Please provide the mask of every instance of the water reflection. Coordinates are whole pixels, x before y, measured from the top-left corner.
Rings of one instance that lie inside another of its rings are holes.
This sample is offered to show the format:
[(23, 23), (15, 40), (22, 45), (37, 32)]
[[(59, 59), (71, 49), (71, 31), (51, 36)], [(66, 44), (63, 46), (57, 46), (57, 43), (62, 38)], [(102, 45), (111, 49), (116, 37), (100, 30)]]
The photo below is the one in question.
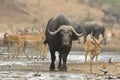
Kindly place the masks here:
[[(33, 75), (37, 73), (33, 72), (22, 72), (18, 71), (20, 72), (16, 71), (8, 71), (10, 72), (6, 71), (1, 71), (0, 74), (0, 80), (108, 80), (106, 76), (96, 76), (92, 74), (84, 75), (86, 74), (78, 74), (74, 73), (73, 75), (73, 73), (61, 72), (40, 72), (37, 74), (40, 74), (40, 76), (37, 76)], [(119, 80), (118, 78), (117, 80)]]
[[(119, 62), (120, 60), (120, 53), (118, 52), (101, 52), (98, 59), (99, 62), (104, 62), (102, 61), (107, 62), (108, 62), (108, 61), (111, 57), (112, 61), (113, 62)], [(70, 51), (69, 55), (68, 56), (68, 62), (75, 62), (80, 63), (84, 62), (84, 52), (80, 51)], [(7, 47), (1, 47), (0, 50), (0, 55), (5, 55), (6, 54), (7, 56)], [(50, 55), (48, 50), (48, 54), (47, 59), (50, 59)], [(58, 58), (58, 54), (56, 54), (56, 57)], [(89, 55), (88, 57), (88, 62), (89, 60)], [(12, 54), (14, 53), (9, 53)], [(57, 60), (59, 59), (57, 59), (55, 59)], [(13, 49), (13, 48), (12, 47), (12, 49)], [(24, 57), (25, 57), (25, 56), (24, 55)]]
[[(0, 80), (88, 80), (97, 79), (101, 80), (102, 79), (104, 80), (105, 78), (105, 76), (101, 76), (103, 77), (99, 76), (99, 78), (97, 75), (97, 77), (94, 75), (88, 74), (90, 75), (80, 74), (71, 73), (63, 72), (40, 72), (38, 73), (42, 76), (34, 76), (35, 72), (28, 72), (12, 71), (0, 71)], [(48, 51), (48, 54), (47, 59), (46, 59), (43, 61), (41, 61), (41, 63), (36, 63), (35, 62), (36, 59), (29, 60), (28, 61), (24, 55), (23, 58), (19, 60), (5, 60), (7, 61), (1, 60), (0, 62), (0, 66), (9, 65), (9, 66), (12, 65), (18, 65), (22, 66), (33, 65), (38, 64), (42, 65), (44, 64), (40, 64), (43, 62), (49, 62), (50, 64), (50, 55)], [(100, 63), (101, 62), (104, 62), (102, 61), (106, 62), (105, 61), (108, 62), (109, 58), (112, 58), (112, 62), (119, 62), (120, 60), (120, 56), (119, 52), (101, 52), (98, 59)], [(76, 51), (71, 51), (69, 55), (68, 56), (68, 63), (83, 63), (84, 61), (84, 52)], [(0, 55), (6, 55), (7, 57), (7, 48), (1, 48), (0, 51)], [(56, 59), (58, 62), (58, 54), (56, 54), (57, 59)], [(89, 58), (88, 56), (88, 60), (89, 62)]]
[(83, 74), (74, 74), (63, 72), (40, 72), (38, 73), (42, 75), (40, 76), (34, 76), (35, 72), (19, 72), (15, 71), (11, 72), (3, 71), (5, 72), (0, 72), (0, 79), (3, 80), (86, 80), (91, 79), (96, 77), (92, 75), (87, 76)]

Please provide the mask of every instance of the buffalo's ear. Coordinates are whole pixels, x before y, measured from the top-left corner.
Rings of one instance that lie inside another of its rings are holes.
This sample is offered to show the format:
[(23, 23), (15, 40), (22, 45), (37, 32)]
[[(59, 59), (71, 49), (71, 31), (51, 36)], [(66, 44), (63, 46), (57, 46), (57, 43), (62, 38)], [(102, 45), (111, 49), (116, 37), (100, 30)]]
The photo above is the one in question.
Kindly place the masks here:
[(72, 33), (72, 40), (78, 40), (79, 37), (74, 34), (76, 33)]

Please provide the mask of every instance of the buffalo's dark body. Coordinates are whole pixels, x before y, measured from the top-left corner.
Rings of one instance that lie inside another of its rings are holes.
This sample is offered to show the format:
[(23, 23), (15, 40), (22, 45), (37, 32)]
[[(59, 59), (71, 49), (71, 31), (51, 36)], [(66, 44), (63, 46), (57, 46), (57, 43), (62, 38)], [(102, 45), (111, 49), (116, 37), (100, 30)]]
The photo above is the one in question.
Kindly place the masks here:
[(72, 37), (74, 35), (69, 34), (70, 32), (64, 34), (67, 35), (68, 35), (69, 41), (67, 41), (65, 42), (69, 44), (65, 44), (61, 43), (64, 42), (65, 40), (63, 42), (61, 34), (62, 33), (64, 32), (61, 32), (61, 31), (54, 35), (52, 35), (49, 33), (49, 29), (51, 31), (56, 31), (60, 26), (65, 25), (71, 25), (71, 20), (66, 16), (62, 14), (59, 15), (55, 17), (51, 17), (53, 18), (49, 19), (46, 29), (45, 33), (46, 35), (46, 43), (48, 43), (49, 48), (51, 56), (51, 61), (50, 70), (53, 71), (55, 70), (55, 63), (54, 63), (56, 58), (55, 53), (57, 50), (59, 54), (59, 61), (58, 68), (59, 70), (63, 70), (66, 71), (67, 69), (66, 63), (67, 61), (67, 56), (71, 48), (73, 38), (72, 40)]
[[(99, 36), (101, 33), (104, 38), (105, 36), (105, 27), (102, 23), (98, 22), (86, 22), (84, 23), (79, 24), (75, 23), (73, 24), (75, 25), (73, 25), (77, 32), (79, 33), (83, 32), (81, 33), (84, 33), (84, 42), (86, 42), (86, 39), (87, 35), (92, 33), (92, 34), (95, 38), (99, 39)], [(106, 45), (106, 41), (105, 39), (105, 43)]]

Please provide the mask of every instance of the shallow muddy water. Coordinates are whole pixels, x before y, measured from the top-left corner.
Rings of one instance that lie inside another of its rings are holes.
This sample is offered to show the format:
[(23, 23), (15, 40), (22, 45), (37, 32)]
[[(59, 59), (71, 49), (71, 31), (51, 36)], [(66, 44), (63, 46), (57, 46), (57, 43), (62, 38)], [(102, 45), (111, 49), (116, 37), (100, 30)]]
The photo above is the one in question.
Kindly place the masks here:
[[(49, 72), (48, 70), (44, 71), (38, 71), (33, 69), (34, 67), (34, 65), (40, 66), (44, 66), (45, 65), (46, 67), (46, 63), (49, 63), (50, 65), (50, 55), (48, 51), (48, 53), (47, 60), (46, 58), (43, 62), (41, 59), (38, 61), (34, 58), (30, 60), (29, 60), (24, 56), (23, 55), (21, 59), (7, 59), (7, 48), (1, 47), (0, 50), (0, 57), (1, 55), (0, 60), (0, 80), (91, 80), (96, 79), (105, 80), (107, 76), (96, 76), (92, 74), (75, 73), (74, 71), (74, 73), (66, 72)], [(113, 62), (120, 62), (120, 53), (118, 52), (101, 52), (98, 59), (99, 62), (108, 62), (108, 61), (111, 57), (112, 61)], [(71, 51), (69, 55), (68, 56), (68, 63), (83, 63), (84, 61), (84, 53), (79, 51)], [(56, 62), (58, 62), (58, 53), (56, 53)], [(22, 70), (22, 68), (26, 68), (27, 67), (30, 69), (26, 69)], [(11, 69), (13, 68), (12, 67), (17, 69), (15, 70), (16, 69)], [(88, 60), (89, 62), (89, 58), (88, 56)], [(13, 54), (12, 52), (11, 54)], [(49, 66), (48, 64), (47, 66)]]
[(19, 80), (17, 79), (26, 80), (62, 80), (60, 79), (65, 80), (77, 80), (82, 78), (81, 75), (76, 74), (64, 73), (51, 73), (45, 72), (47, 73), (41, 72), (38, 73), (40, 75), (36, 76), (34, 75), (37, 73), (32, 72), (2, 72), (1, 71), (0, 76), (2, 76), (1, 79), (8, 80)]
[(9, 71), (3, 71), (5, 72), (0, 72), (0, 80), (98, 80), (96, 79), (105, 80), (106, 79), (107, 80), (107, 77), (105, 76), (98, 76), (100, 77), (91, 74), (87, 75), (83, 74), (77, 74), (73, 73), (75, 74), (63, 72), (41, 72), (37, 73), (33, 72), (27, 72), (13, 71), (7, 72)]

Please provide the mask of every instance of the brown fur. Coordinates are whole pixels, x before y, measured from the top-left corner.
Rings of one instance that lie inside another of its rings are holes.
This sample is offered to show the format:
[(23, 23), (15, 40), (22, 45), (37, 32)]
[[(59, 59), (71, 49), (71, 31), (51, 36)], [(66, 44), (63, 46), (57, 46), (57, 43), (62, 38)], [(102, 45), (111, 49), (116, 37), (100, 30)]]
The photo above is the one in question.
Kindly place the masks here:
[(16, 35), (10, 34), (11, 35), (8, 34), (7, 36), (7, 33), (5, 38), (7, 39), (8, 43), (8, 57), (9, 59), (9, 54), (11, 43), (13, 43), (17, 44), (15, 48), (15, 52), (13, 57), (16, 55), (18, 54), (16, 54), (18, 50), (19, 52), (22, 42), (23, 44), (23, 40), (24, 41), (20, 35)]
[(90, 57), (90, 70), (92, 74), (92, 65), (94, 57), (96, 57), (96, 63), (98, 63), (98, 56), (101, 50), (101, 46), (103, 42), (103, 40), (99, 40), (94, 38), (95, 37), (89, 37), (85, 43), (84, 45), (85, 55), (85, 64), (86, 62), (88, 53)]
[[(43, 58), (42, 59), (46, 58), (47, 54), (47, 49), (48, 49), (47, 45), (43, 44), (43, 43), (46, 38), (44, 33), (42, 33), (38, 35), (19, 35), (9, 34), (5, 34), (4, 38), (7, 40), (8, 44), (8, 59), (10, 57), (9, 54), (11, 43), (17, 44), (15, 47), (15, 52), (13, 58), (15, 55), (18, 59), (18, 53), (16, 52), (19, 52), (20, 48), (24, 46), (23, 45), (25, 42), (34, 44), (34, 48), (36, 49), (36, 54), (37, 52), (37, 50), (39, 47), (40, 44), (40, 48), (41, 54), (39, 55)], [(38, 58), (38, 55), (37, 56)]]
[[(37, 53), (37, 50), (40, 49), (41, 54), (40, 55), (42, 58), (42, 59), (46, 58), (47, 52), (47, 47), (48, 49), (47, 45), (43, 44), (45, 39), (46, 39), (45, 34), (43, 33), (41, 33), (37, 35), (24, 35), (22, 36), (25, 42), (27, 42), (27, 44), (34, 44), (34, 48), (36, 49), (37, 58), (37, 60), (39, 55)], [(24, 44), (24, 48), (25, 50), (25, 46)], [(40, 47), (41, 48), (39, 48), (39, 47)]]

